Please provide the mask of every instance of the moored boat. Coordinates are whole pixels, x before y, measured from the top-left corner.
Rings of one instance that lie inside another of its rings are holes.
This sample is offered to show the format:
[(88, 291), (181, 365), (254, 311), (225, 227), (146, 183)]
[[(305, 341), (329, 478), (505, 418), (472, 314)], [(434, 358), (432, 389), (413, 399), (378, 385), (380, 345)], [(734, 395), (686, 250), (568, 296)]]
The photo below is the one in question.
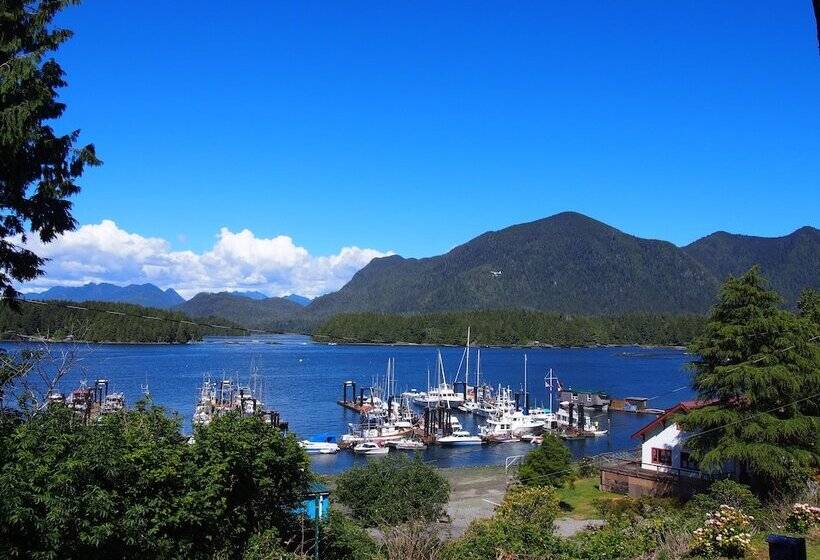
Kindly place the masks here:
[(392, 445), (398, 450), (422, 450), (427, 448), (426, 444), (421, 441), (409, 439), (402, 439), (397, 441)]
[(369, 441), (365, 441), (358, 444), (353, 448), (354, 453), (358, 454), (369, 455), (381, 455), (389, 453), (389, 447), (381, 445), (375, 442)]
[(483, 443), (481, 437), (470, 434), (467, 430), (457, 430), (447, 436), (441, 437), (436, 440), (437, 443), (444, 446), (456, 446), (479, 445)]
[(309, 454), (336, 454), (339, 450), (339, 446), (334, 435), (326, 434), (318, 434), (300, 442), (300, 446)]

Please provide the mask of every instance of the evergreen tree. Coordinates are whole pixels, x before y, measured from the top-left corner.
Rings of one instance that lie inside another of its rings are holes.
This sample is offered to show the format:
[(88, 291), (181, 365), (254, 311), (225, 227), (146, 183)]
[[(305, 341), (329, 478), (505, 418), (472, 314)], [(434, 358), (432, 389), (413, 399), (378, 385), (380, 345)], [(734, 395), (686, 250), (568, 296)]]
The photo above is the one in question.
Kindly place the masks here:
[(67, 199), (80, 190), (75, 181), (83, 174), (85, 166), (99, 164), (93, 145), (77, 147), (79, 130), (58, 136), (48, 123), (64, 114), (65, 105), (58, 101), (58, 89), (66, 85), (61, 66), (49, 55), (71, 36), (71, 31), (52, 27), (52, 20), (66, 5), (77, 4), (77, 0), (4, 0), (0, 14), (0, 290), (5, 297), (14, 298), (17, 294), (11, 283), (30, 280), (41, 274), (43, 259), (24, 246), (29, 233), (38, 235), (41, 241), (50, 242), (59, 234), (75, 228), (76, 223), (71, 213), (72, 203)]
[(700, 358), (692, 364), (694, 371), (694, 387), (700, 399), (714, 403), (690, 412), (679, 420), (686, 431), (698, 433), (686, 442), (703, 469), (719, 468), (729, 460), (740, 466), (742, 474), (756, 484), (758, 489), (783, 488), (783, 484), (795, 481), (818, 463), (818, 434), (820, 430), (820, 364), (816, 350), (817, 343), (811, 341), (815, 329), (808, 320), (780, 308), (779, 295), (770, 289), (758, 268), (754, 267), (740, 278), (729, 278), (722, 288), (717, 305), (713, 308), (704, 334), (690, 345), (689, 350)]
[(571, 464), (572, 456), (566, 445), (555, 435), (549, 434), (544, 436), (542, 444), (526, 455), (519, 470), (519, 477), (522, 484), (529, 486), (548, 486), (559, 487), (572, 478), (574, 473)]

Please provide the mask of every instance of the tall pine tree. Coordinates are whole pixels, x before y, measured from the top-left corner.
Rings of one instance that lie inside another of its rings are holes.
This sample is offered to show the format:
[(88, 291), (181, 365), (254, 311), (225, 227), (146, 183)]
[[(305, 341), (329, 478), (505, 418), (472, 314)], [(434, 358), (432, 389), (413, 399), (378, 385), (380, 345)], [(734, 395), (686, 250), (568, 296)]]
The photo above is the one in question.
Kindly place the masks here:
[(76, 183), (86, 166), (99, 164), (93, 145), (77, 146), (79, 131), (57, 136), (49, 123), (63, 114), (66, 105), (58, 101), (58, 89), (66, 85), (61, 66), (49, 55), (71, 36), (71, 31), (52, 27), (53, 18), (68, 4), (77, 4), (78, 0), (3, 0), (0, 6), (0, 292), (11, 299), (17, 295), (12, 283), (30, 280), (42, 273), (43, 259), (25, 246), (28, 234), (37, 234), (42, 242), (51, 242), (57, 235), (76, 227), (68, 198), (80, 191)]
[(820, 363), (817, 351), (816, 328), (808, 318), (781, 309), (779, 295), (771, 290), (758, 268), (754, 267), (741, 277), (728, 279), (723, 286), (717, 304), (712, 311), (704, 333), (690, 345), (689, 350), (700, 358), (693, 363), (695, 388), (701, 400), (715, 400), (714, 404), (691, 411), (679, 421), (686, 431), (698, 433), (686, 443), (704, 469), (717, 468), (729, 460), (740, 466), (742, 474), (760, 489), (784, 488), (784, 484), (794, 482), (819, 464), (818, 435), (820, 430)]

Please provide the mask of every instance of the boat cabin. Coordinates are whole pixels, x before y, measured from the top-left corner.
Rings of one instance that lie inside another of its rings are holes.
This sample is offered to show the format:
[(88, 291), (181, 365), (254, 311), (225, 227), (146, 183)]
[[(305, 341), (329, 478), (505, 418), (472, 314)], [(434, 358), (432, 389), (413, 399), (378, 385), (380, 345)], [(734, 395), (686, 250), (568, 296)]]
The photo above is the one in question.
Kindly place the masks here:
[(609, 395), (603, 392), (579, 389), (568, 388), (559, 391), (559, 400), (564, 401), (598, 411), (607, 411), (611, 402)]

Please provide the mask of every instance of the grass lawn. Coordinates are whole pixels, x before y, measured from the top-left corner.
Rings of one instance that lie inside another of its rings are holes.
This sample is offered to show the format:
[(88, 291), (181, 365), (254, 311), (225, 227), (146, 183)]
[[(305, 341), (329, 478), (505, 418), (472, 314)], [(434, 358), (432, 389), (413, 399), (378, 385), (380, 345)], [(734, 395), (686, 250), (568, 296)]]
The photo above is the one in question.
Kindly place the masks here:
[(815, 531), (807, 540), (807, 560), (820, 560), (820, 531)]
[(600, 516), (593, 502), (594, 499), (607, 498), (616, 498), (623, 497), (618, 494), (603, 492), (598, 489), (599, 477), (588, 478), (575, 480), (574, 487), (566, 485), (558, 490), (559, 500), (572, 508), (569, 512), (565, 512), (565, 516), (577, 519), (592, 519), (600, 517)]

